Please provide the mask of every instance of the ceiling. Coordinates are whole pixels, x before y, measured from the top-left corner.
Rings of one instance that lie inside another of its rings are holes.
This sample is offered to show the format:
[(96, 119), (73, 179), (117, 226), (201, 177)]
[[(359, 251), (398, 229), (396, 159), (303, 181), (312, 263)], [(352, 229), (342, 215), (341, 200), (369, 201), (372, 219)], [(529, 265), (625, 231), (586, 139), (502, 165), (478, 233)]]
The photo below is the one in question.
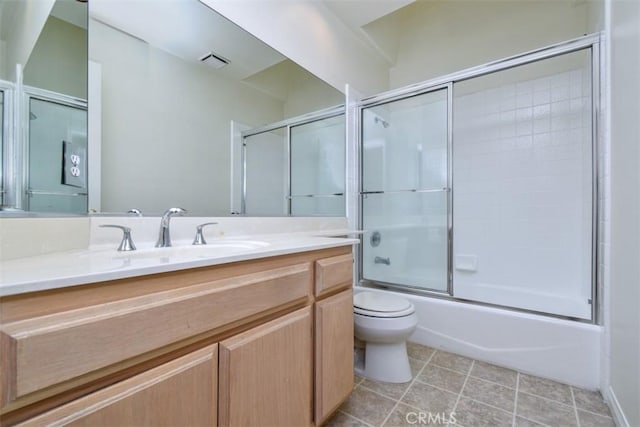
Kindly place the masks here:
[(145, 0), (90, 0), (89, 14), (91, 18), (124, 32), (190, 62), (199, 62), (199, 58), (210, 52), (229, 60), (231, 64), (215, 71), (227, 77), (241, 80), (282, 61), (286, 58), (203, 4), (196, 0), (153, 1)]
[[(197, 0), (150, 1), (146, 0), (90, 0), (89, 13), (91, 18), (120, 30), (185, 60), (195, 62), (209, 51), (230, 60), (230, 64), (215, 72), (237, 80), (243, 80), (285, 60), (285, 57)], [(413, 2), (415, 0), (320, 0), (319, 3), (323, 5), (343, 23), (354, 35), (379, 51), (362, 27)]]

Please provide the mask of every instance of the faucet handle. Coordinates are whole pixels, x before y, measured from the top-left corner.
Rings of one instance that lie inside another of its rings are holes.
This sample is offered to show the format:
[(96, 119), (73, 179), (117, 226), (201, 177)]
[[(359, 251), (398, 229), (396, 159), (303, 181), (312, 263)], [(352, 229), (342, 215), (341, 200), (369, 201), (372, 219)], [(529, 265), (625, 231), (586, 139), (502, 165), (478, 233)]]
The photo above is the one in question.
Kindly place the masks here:
[(136, 216), (141, 217), (143, 216), (142, 212), (138, 209), (136, 208), (132, 208), (127, 211), (127, 214), (135, 215)]
[(197, 226), (196, 229), (196, 235), (192, 244), (195, 245), (206, 245), (207, 243), (204, 237), (203, 233), (203, 229), (205, 226), (219, 224), (216, 222), (207, 222), (209, 223), (204, 223)]
[(112, 224), (104, 224), (99, 227), (108, 228), (117, 228), (123, 230), (123, 237), (121, 242), (117, 250), (120, 251), (131, 251), (136, 250), (136, 248), (131, 237), (131, 228), (123, 226)]

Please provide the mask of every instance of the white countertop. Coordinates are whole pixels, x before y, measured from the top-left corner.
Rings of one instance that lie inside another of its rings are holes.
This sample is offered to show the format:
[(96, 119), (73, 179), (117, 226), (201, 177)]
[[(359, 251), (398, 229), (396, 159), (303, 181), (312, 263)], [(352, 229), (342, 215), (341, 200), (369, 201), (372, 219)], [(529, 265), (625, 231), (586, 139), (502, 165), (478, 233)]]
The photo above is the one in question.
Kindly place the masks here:
[(192, 246), (189, 241), (174, 241), (174, 247), (168, 248), (138, 247), (138, 251), (118, 252), (113, 245), (93, 247), (85, 250), (76, 250), (22, 258), (0, 262), (0, 296), (14, 295), (28, 292), (46, 290), (152, 274), (288, 254), (356, 244), (358, 239), (339, 237), (325, 237), (330, 235), (338, 236), (348, 234), (344, 229), (311, 233), (292, 233), (238, 236), (228, 238), (210, 239), (206, 246)]

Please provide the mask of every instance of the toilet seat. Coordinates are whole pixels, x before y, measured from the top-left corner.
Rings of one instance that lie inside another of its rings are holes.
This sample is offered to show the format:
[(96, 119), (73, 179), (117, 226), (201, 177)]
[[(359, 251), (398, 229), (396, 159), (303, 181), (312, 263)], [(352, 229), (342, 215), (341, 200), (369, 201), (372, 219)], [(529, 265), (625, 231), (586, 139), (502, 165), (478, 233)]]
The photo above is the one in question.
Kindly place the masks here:
[(407, 316), (413, 314), (415, 311), (413, 304), (405, 298), (387, 294), (380, 294), (372, 292), (359, 292), (354, 297), (354, 313), (365, 316), (381, 318), (394, 318)]

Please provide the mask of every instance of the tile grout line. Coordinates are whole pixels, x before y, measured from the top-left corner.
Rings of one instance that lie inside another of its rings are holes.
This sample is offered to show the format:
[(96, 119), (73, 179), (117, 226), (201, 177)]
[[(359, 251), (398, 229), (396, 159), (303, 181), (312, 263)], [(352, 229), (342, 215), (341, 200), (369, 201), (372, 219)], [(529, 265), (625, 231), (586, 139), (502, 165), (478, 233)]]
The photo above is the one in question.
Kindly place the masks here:
[(381, 426), (384, 426), (385, 424), (399, 405), (401, 401), (414, 384), (418, 377), (426, 367), (431, 360), (434, 356), (437, 351), (438, 350), (434, 350), (427, 360), (413, 378), (406, 390), (402, 394), (397, 400), (393, 407), (382, 422)]
[(571, 394), (571, 396), (573, 404), (574, 414), (576, 421), (576, 425), (579, 427), (580, 427), (580, 422), (578, 414), (573, 387), (574, 386), (569, 386)]
[(468, 371), (462, 386), (459, 393), (458, 394), (456, 401), (452, 410), (453, 413), (455, 413), (457, 407), (463, 392), (465, 388), (472, 371), (475, 364), (475, 360), (473, 359), (472, 358), (472, 363)]
[(370, 427), (374, 427), (373, 425), (353, 415), (343, 411), (344, 410), (338, 410), (337, 412), (341, 413), (348, 417), (353, 419), (365, 425)]
[(554, 427), (539, 421), (537, 421), (527, 417), (520, 415), (519, 417), (523, 419), (544, 427)]
[(494, 385), (498, 385), (512, 390), (516, 390), (516, 387), (511, 387), (513, 386), (506, 385), (503, 383), (498, 382), (486, 379), (486, 378), (479, 377), (474, 375), (471, 375), (471, 379), (472, 378), (486, 382)]
[(555, 403), (563, 406), (567, 408), (567, 410), (570, 410), (575, 405), (565, 403), (559, 400), (553, 399), (543, 396), (529, 392), (524, 391), (520, 391), (520, 393), (521, 393), (541, 399), (545, 400), (546, 401)]
[(576, 408), (578, 412), (585, 412), (591, 415), (597, 416), (599, 417), (612, 419), (614, 418), (610, 415), (606, 415), (601, 413), (595, 412), (585, 409), (577, 407), (577, 405), (576, 404)]
[(519, 387), (520, 373), (516, 371), (516, 381), (515, 396), (513, 413), (512, 422), (512, 427), (516, 426), (517, 415), (518, 395), (519, 391)]

